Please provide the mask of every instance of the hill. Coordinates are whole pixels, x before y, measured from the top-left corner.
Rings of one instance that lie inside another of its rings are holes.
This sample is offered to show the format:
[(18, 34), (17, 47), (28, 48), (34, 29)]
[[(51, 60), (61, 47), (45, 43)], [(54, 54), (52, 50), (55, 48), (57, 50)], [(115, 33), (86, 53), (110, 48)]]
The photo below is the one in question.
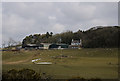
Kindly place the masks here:
[[(14, 69), (19, 70), (25, 68), (32, 69), (39, 73), (46, 73), (46, 74), (51, 76), (54, 79), (66, 79), (70, 78), (75, 77), (91, 78), (109, 79), (116, 79), (118, 78), (118, 49), (114, 48), (105, 48), (107, 49), (99, 48), (93, 49), (89, 48), (83, 49), (77, 49), (55, 50), (36, 50), (28, 51), (30, 50), (16, 52), (10, 51), (4, 51), (2, 55), (2, 71), (3, 73), (9, 70)], [(39, 58), (41, 59), (36, 62), (52, 62), (52, 65), (39, 65), (32, 63), (32, 60), (35, 59), (39, 59)], [(67, 57), (58, 58), (61, 57), (61, 54), (65, 56)], [(112, 80), (114, 81), (116, 80)]]
[(71, 40), (74, 39), (78, 40), (81, 39), (82, 39), (82, 43), (84, 44), (82, 44), (84, 48), (108, 48), (106, 47), (111, 48), (119, 47), (120, 45), (118, 41), (119, 41), (120, 37), (120, 27), (118, 26), (96, 26), (98, 27), (94, 27), (88, 30), (84, 31), (79, 30), (76, 32), (69, 31), (58, 34), (53, 35), (53, 34), (51, 31), (50, 33), (48, 32), (45, 34), (36, 34), (27, 36), (23, 39), (22, 44), (23, 48), (26, 44), (33, 44), (48, 43), (62, 43), (71, 44)]

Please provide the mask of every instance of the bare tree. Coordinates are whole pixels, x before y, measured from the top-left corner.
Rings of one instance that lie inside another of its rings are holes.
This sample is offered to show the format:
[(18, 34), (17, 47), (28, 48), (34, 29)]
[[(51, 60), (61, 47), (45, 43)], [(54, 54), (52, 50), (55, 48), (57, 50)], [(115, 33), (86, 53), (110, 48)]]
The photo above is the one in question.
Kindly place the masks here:
[(5, 48), (6, 44), (5, 42), (6, 41), (2, 42), (2, 48)]
[(8, 47), (11, 46), (17, 45), (16, 44), (17, 42), (11, 38), (9, 38), (7, 45), (8, 43)]

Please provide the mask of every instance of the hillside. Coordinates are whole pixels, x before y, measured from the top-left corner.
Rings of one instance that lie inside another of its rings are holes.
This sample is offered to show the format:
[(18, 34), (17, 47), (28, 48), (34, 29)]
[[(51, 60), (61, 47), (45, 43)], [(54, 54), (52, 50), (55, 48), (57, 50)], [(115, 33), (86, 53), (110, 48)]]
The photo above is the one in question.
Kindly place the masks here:
[[(2, 55), (3, 69), (2, 70), (3, 73), (9, 70), (14, 69), (19, 70), (25, 68), (32, 69), (39, 73), (46, 73), (46, 74), (51, 76), (54, 79), (66, 79), (75, 77), (92, 78), (108, 79), (117, 79), (118, 77), (118, 49), (114, 48), (105, 48), (107, 49), (99, 48), (94, 49), (88, 48), (90, 49), (79, 49), (55, 50), (37, 50), (27, 51), (29, 50), (23, 51), (14, 52), (12, 51), (4, 51)], [(39, 58), (41, 59), (36, 62), (52, 62), (52, 65), (39, 65), (32, 63), (33, 58), (34, 59), (38, 59)], [(58, 58), (61, 57), (61, 54), (65, 56), (67, 57)], [(114, 81), (116, 80), (112, 80)]]
[(98, 27), (94, 27), (88, 30), (84, 31), (79, 30), (76, 32), (69, 31), (58, 34), (54, 34), (54, 36), (52, 32), (49, 33), (48, 31), (46, 34), (36, 34), (27, 36), (23, 39), (22, 44), (23, 48), (26, 44), (32, 44), (30, 43), (34, 44), (47, 43), (63, 43), (70, 44), (72, 39), (76, 39), (77, 40), (82, 39), (82, 43), (84, 44), (82, 44), (84, 48), (105, 48), (109, 47), (112, 48), (120, 46), (119, 41), (118, 43), (120, 36), (120, 27), (118, 26), (105, 26), (107, 27), (101, 26), (96, 26)]

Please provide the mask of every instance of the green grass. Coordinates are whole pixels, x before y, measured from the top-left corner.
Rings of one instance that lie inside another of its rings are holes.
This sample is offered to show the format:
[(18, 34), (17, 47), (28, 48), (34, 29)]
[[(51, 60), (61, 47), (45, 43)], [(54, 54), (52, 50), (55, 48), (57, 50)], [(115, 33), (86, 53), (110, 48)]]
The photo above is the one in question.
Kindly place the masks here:
[[(53, 78), (69, 78), (76, 77), (93, 78), (110, 79), (114, 79), (118, 78), (118, 58), (118, 49), (116, 48), (105, 48), (107, 49), (99, 48), (93, 49), (89, 48), (90, 49), (75, 49), (69, 50), (71, 49), (63, 50), (36, 50), (30, 51), (12, 52), (3, 52), (2, 56), (3, 60), (3, 72), (15, 68), (13, 69), (17, 69), (28, 68), (33, 69), (37, 72), (45, 72), (49, 75), (53, 76)], [(46, 61), (54, 63), (51, 65), (38, 65), (31, 63), (31, 59), (41, 58), (40, 62), (42, 61)], [(55, 59), (51, 57), (56, 56), (60, 56), (61, 54), (69, 56), (67, 58), (63, 58), (61, 59), (59, 58)], [(5, 63), (12, 62), (18, 62), (16, 61), (26, 60), (27, 58), (27, 61), (24, 61), (20, 63), (12, 64), (7, 64)]]

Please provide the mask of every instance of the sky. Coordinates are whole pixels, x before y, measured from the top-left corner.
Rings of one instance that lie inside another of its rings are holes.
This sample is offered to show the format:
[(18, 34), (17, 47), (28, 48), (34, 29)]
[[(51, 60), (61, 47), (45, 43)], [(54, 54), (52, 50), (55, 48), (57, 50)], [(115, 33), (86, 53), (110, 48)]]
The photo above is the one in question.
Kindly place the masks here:
[(31, 34), (35, 34), (39, 33), (42, 34), (48, 32), (53, 32), (53, 34), (64, 32), (69, 30), (72, 31), (84, 30), (84, 31), (96, 26), (114, 26), (118, 25), (118, 3), (116, 2), (6, 2), (2, 3), (2, 35), (0, 34), (3, 38), (2, 41), (6, 41), (10, 39), (8, 38), (11, 38), (17, 41), (22, 41), (22, 39)]

